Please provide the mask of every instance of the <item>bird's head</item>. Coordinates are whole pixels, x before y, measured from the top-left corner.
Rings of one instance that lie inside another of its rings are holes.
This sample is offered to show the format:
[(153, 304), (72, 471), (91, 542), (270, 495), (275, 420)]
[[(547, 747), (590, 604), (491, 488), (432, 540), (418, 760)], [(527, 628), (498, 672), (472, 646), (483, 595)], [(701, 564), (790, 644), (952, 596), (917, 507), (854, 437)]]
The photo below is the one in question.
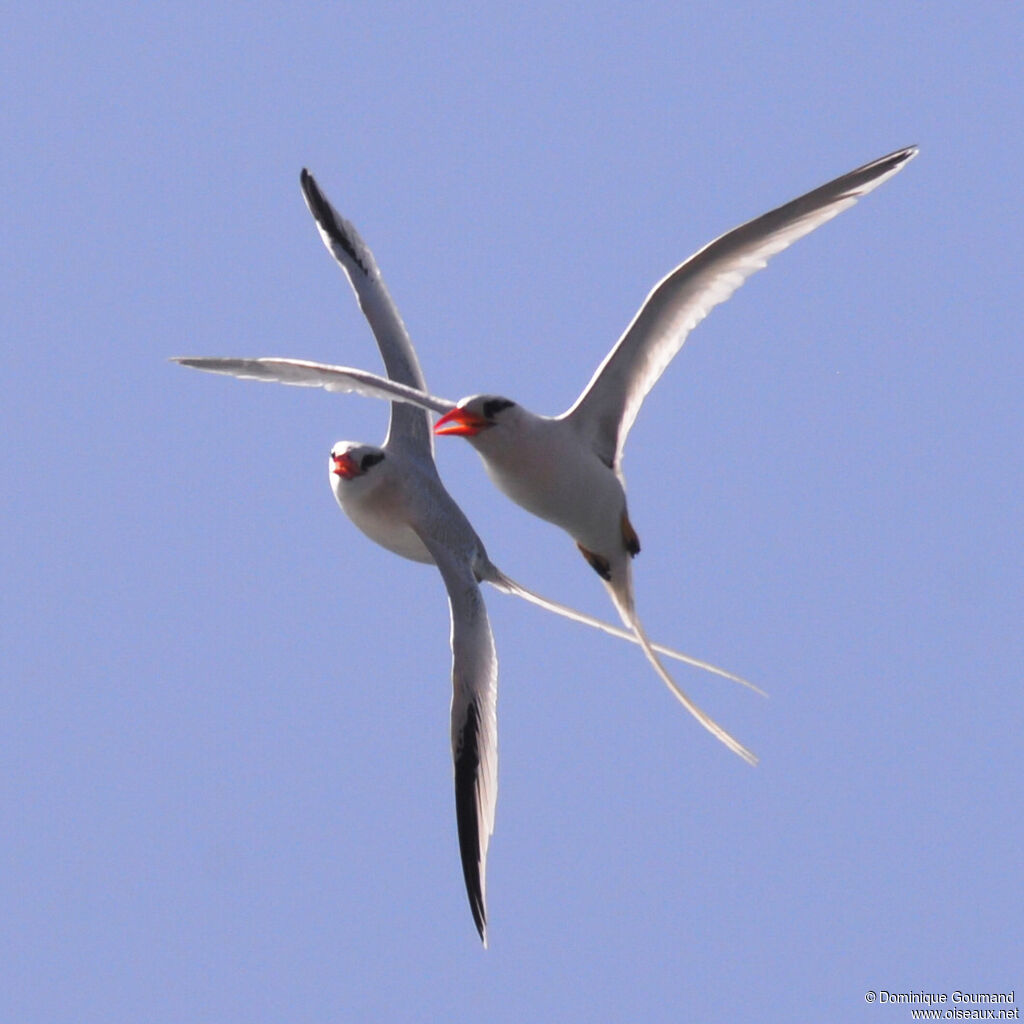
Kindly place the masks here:
[(471, 440), (490, 431), (494, 427), (509, 423), (516, 417), (519, 407), (512, 401), (504, 397), (492, 395), (478, 395), (462, 399), (455, 408), (440, 418), (434, 426), (434, 434), (441, 436), (461, 436)]
[(386, 457), (384, 450), (376, 446), (347, 441), (339, 441), (333, 447), (330, 454), (329, 467), (332, 486), (337, 489), (365, 477), (384, 461)]

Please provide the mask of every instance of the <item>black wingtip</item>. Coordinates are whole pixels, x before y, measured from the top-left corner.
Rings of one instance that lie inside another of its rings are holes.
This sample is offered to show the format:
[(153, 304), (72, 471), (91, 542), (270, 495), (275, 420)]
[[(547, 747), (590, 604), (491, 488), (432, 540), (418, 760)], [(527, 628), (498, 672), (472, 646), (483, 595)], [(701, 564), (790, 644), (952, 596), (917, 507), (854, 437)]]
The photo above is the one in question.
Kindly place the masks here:
[(300, 175), (300, 185), (307, 203), (313, 216), (319, 221), (333, 222), (333, 218), (331, 208), (312, 174), (304, 166)]
[(486, 910), (484, 902), (480, 842), (480, 828), (478, 795), (480, 760), (479, 747), (480, 720), (477, 705), (470, 704), (454, 760), (457, 827), (461, 860), (468, 899), (476, 928), (485, 947), (487, 943), (486, 934)]
[(896, 151), (885, 157), (880, 158), (874, 165), (868, 165), (884, 168), (888, 171), (894, 171), (900, 169), (918, 154), (919, 150), (917, 145), (912, 145)]
[(300, 175), (300, 183), (308, 208), (319, 226), (365, 274), (369, 275), (369, 269), (357, 253), (355, 246), (339, 216), (331, 205), (308, 169), (303, 168)]
[(919, 151), (919, 147), (915, 143), (893, 154), (893, 162), (898, 165), (902, 165), (917, 156)]

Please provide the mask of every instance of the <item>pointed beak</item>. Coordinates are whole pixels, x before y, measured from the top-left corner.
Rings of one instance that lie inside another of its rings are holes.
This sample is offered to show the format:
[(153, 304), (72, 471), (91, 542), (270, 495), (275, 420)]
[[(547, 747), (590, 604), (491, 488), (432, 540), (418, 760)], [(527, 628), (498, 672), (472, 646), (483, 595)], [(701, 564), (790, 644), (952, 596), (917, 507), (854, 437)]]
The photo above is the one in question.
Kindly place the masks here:
[(440, 436), (462, 436), (471, 437), (493, 425), (489, 420), (460, 408), (456, 408), (447, 413), (438, 420), (434, 427), (434, 434)]
[(339, 455), (332, 455), (333, 466), (332, 473), (348, 480), (360, 474), (360, 470), (350, 455), (347, 452)]

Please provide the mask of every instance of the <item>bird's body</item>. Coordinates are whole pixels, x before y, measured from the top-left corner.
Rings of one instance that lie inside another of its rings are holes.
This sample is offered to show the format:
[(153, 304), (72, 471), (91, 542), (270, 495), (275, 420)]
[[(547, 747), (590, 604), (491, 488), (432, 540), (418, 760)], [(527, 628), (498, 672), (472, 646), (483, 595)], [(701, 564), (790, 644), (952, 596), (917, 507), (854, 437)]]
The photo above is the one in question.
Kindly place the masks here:
[(508, 406), (498, 414), (508, 429), (483, 430), (468, 438), (482, 458), (488, 477), (507, 497), (535, 515), (559, 526), (571, 534), (578, 544), (590, 551), (613, 552), (619, 539), (616, 525), (626, 514), (625, 492), (617, 474), (602, 461), (579, 433), (559, 419), (537, 415), (517, 404)]
[(870, 163), (722, 235), (675, 268), (654, 287), (628, 327), (568, 411), (557, 417), (538, 416), (507, 397), (492, 394), (471, 396), (449, 406), (435, 425), (435, 434), (464, 436), (480, 455), (493, 482), (518, 505), (568, 531), (592, 568), (601, 576), (626, 624), (643, 633), (636, 616), (629, 561), (641, 548), (627, 512), (622, 462), (625, 441), (643, 401), (692, 330), (714, 306), (726, 300), (750, 275), (765, 266), (769, 258), (841, 212), (897, 172), (918, 152), (913, 146)]
[(485, 865), (489, 838), (493, 831), (497, 789), (497, 725), (496, 710), (498, 666), (492, 633), (479, 581), (497, 575), (479, 538), (438, 477), (432, 460), (404, 451), (406, 435), (392, 431), (383, 447), (351, 442), (339, 442), (332, 447), (329, 464), (330, 480), (337, 502), (356, 527), (377, 544), (408, 560), (437, 565), (448, 592), (452, 626), (451, 639), (453, 657), (452, 742), (460, 855), (471, 910), (482, 940), (486, 943)]
[(384, 450), (355, 442), (339, 442), (332, 450), (330, 481), (338, 504), (354, 525), (375, 543), (404, 558), (417, 562), (433, 564), (434, 560), (419, 534), (409, 524), (413, 522), (420, 523), (422, 532), (429, 532), (441, 541), (446, 531), (440, 529), (431, 513), (440, 506), (436, 474), (428, 472), (419, 460), (408, 458), (394, 451), (387, 455), (381, 468), (372, 473), (366, 471), (347, 479), (336, 472), (333, 460), (336, 454), (347, 454), (350, 458), (359, 459)]
[[(433, 458), (433, 442), (428, 414), (412, 405), (393, 402), (386, 441), (380, 446), (347, 441), (334, 444), (329, 461), (329, 478), (338, 504), (358, 529), (376, 543), (406, 559), (436, 565), (445, 584), (450, 606), (452, 663), (451, 737), (459, 846), (466, 890), (476, 928), (486, 946), (486, 857), (495, 817), (497, 790), (497, 658), (488, 615), (479, 586), (481, 578), (502, 579), (487, 557), (482, 542), (440, 481)], [(382, 357), (391, 379), (412, 387), (425, 388), (423, 375), (403, 323), (381, 277), (375, 258), (353, 227), (336, 215), (306, 171), (302, 174), (303, 194), (329, 249), (337, 257), (380, 344)]]

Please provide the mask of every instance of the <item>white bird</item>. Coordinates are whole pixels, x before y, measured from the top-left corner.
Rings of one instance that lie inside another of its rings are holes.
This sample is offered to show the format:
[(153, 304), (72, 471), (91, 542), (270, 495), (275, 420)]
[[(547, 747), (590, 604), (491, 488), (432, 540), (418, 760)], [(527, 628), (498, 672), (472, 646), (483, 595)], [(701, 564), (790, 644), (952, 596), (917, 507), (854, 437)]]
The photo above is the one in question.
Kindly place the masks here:
[[(633, 631), (662, 680), (703, 725), (749, 761), (754, 758), (704, 715), (670, 677), (651, 645), (636, 614), (630, 560), (641, 548), (627, 511), (622, 461), (625, 440), (645, 397), (693, 329), (713, 307), (727, 299), (753, 272), (764, 267), (769, 258), (841, 212), (900, 170), (918, 151), (910, 146), (865, 165), (719, 237), (676, 268), (654, 287), (631, 323), (574, 404), (559, 417), (539, 416), (499, 395), (477, 395), (455, 402), (430, 395), (421, 387), (352, 368), (292, 359), (221, 359), (187, 360), (188, 365), (243, 377), (350, 392), (411, 404), (442, 415), (435, 426), (435, 433), (465, 436), (478, 451), (492, 480), (509, 497), (529, 511), (566, 529), (606, 586), (621, 617)], [(309, 203), (325, 242), (344, 267), (347, 259), (340, 219), (321, 195), (319, 204)], [(383, 354), (387, 342), (378, 335)]]
[[(633, 641), (634, 635), (528, 591), (498, 569), (490, 560), (480, 538), (442, 484), (433, 459), (433, 438), (427, 413), (414, 404), (392, 402), (388, 433), (382, 447), (345, 441), (333, 445), (329, 463), (331, 487), (340, 506), (358, 528), (378, 544), (407, 559), (437, 565), (448, 592), (451, 619), (452, 677), (451, 735), (460, 854), (471, 911), (482, 940), (486, 946), (486, 854), (494, 823), (497, 788), (497, 660), (486, 608), (478, 585), (482, 580), (557, 613)], [(302, 172), (303, 193), (327, 244), (348, 276), (361, 307), (376, 336), (390, 381), (421, 392), (426, 384), (409, 337), (372, 254), (352, 225), (342, 219), (326, 201), (311, 175)], [(658, 651), (750, 686), (738, 676), (659, 645)], [(217, 360), (178, 358), (181, 364), (218, 372), (231, 372)], [(709, 728), (750, 759), (754, 756), (709, 718)]]
[(437, 421), (435, 434), (465, 436), (479, 453), (493, 482), (518, 505), (566, 530), (606, 586), (623, 621), (633, 628), (659, 673), (669, 683), (667, 674), (648, 642), (635, 610), (631, 563), (641, 546), (628, 514), (622, 465), (624, 444), (643, 401), (693, 329), (713, 307), (728, 299), (752, 273), (766, 266), (768, 259), (850, 206), (900, 170), (918, 151), (910, 146), (869, 163), (718, 237), (672, 271), (655, 286), (634, 318), (572, 406), (559, 417), (537, 416), (508, 398), (483, 394), (464, 399)]

